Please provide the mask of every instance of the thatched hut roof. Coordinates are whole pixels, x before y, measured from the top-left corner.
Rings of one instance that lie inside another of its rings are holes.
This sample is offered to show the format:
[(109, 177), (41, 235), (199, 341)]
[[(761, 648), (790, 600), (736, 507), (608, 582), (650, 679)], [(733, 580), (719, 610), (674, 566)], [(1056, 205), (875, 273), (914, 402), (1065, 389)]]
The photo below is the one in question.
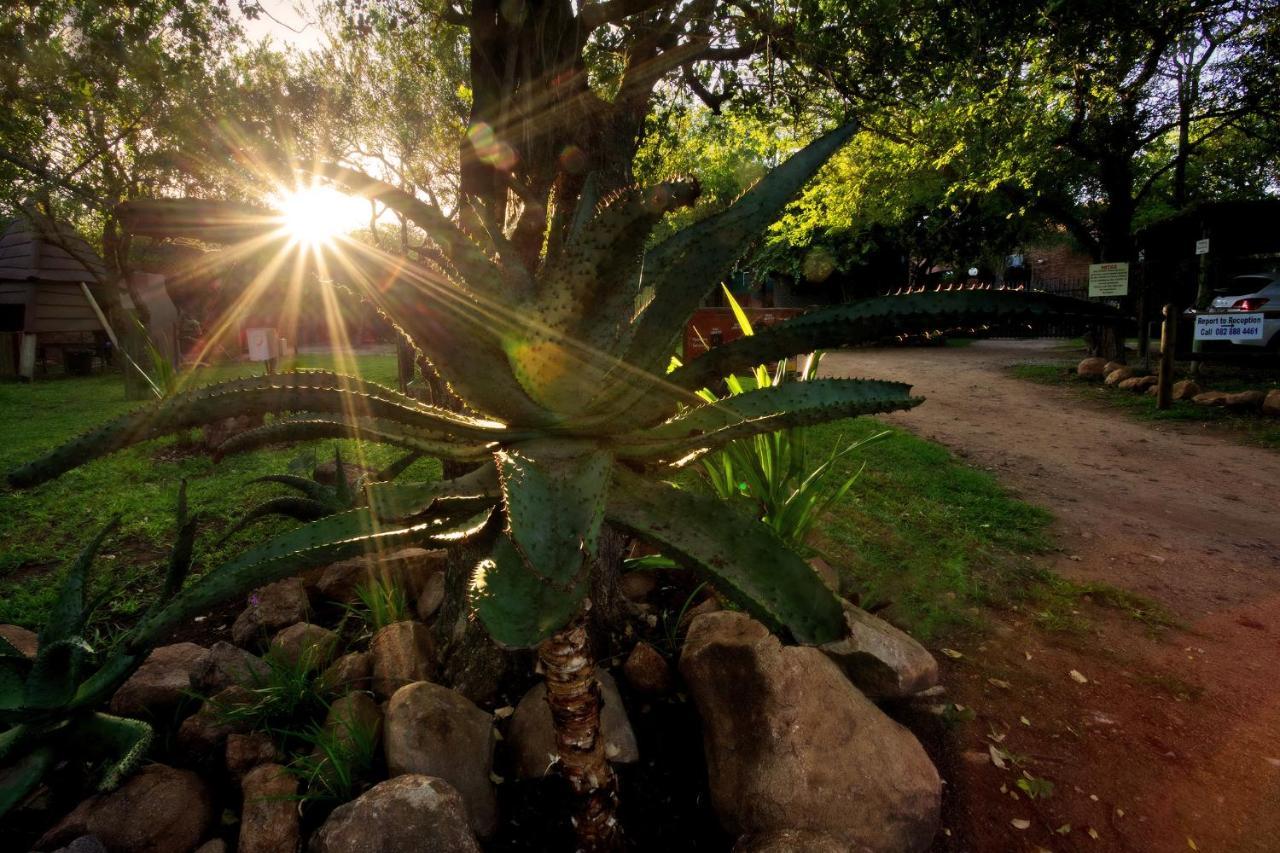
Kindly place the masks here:
[(23, 215), (14, 219), (0, 237), (0, 280), (40, 282), (76, 282), (97, 283), (106, 276), (105, 264), (83, 238), (68, 226), (54, 223), (46, 218)]

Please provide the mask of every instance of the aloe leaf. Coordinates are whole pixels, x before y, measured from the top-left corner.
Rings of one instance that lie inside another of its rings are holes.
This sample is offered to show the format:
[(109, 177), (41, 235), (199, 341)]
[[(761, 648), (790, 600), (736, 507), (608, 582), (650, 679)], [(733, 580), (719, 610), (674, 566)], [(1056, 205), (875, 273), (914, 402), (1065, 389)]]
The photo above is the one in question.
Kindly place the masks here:
[(38, 649), (42, 652), (45, 646), (77, 636), (82, 629), (85, 616), (84, 592), (89, 569), (104, 540), (118, 525), (120, 516), (115, 516), (104, 525), (69, 567), (57, 599), (38, 635)]
[(335, 511), (334, 505), (306, 497), (284, 496), (267, 500), (253, 507), (236, 521), (222, 536), (219, 541), (224, 543), (237, 533), (261, 519), (278, 515), (304, 522), (310, 522), (332, 515)]
[(276, 444), (335, 438), (349, 438), (409, 448), (419, 454), (457, 461), (468, 461), (486, 458), (492, 453), (489, 443), (460, 442), (444, 439), (441, 433), (418, 429), (391, 421), (342, 415), (328, 416), (309, 415), (277, 418), (270, 423), (231, 436), (217, 448), (215, 459)]
[(382, 482), (393, 480), (406, 470), (424, 455), (421, 451), (414, 450), (404, 455), (376, 473), (373, 481)]
[(387, 520), (405, 519), (429, 512), (440, 503), (451, 500), (478, 499), (487, 504), (495, 503), (501, 496), (497, 472), (493, 463), (489, 463), (455, 479), (420, 483), (395, 483), (383, 482), (367, 484), (366, 491), (369, 505), (380, 519)]
[(934, 292), (870, 298), (844, 305), (818, 309), (713, 349), (666, 375), (667, 382), (682, 389), (698, 389), (736, 371), (815, 350), (857, 345), (905, 334), (987, 324), (1080, 321), (1112, 323), (1122, 320), (1118, 311), (1104, 304), (1039, 292), (986, 290)]
[(54, 763), (56, 755), (52, 747), (43, 746), (25, 754), (16, 762), (6, 767), (5, 786), (0, 787), (0, 818), (25, 798), (37, 786)]
[(113, 791), (125, 777), (132, 773), (145, 756), (153, 736), (152, 728), (143, 721), (123, 718), (103, 713), (93, 713), (77, 721), (70, 734), (84, 752), (103, 757), (102, 767), (99, 771), (98, 791)]
[(651, 483), (620, 468), (616, 473), (606, 517), (609, 521), (652, 543), (666, 555), (705, 574), (719, 592), (774, 629), (785, 627), (800, 642), (819, 645), (839, 638), (844, 632), (843, 611), (840, 601), (806, 562), (789, 549), (767, 525), (741, 514), (721, 500), (700, 496), (667, 485)]
[(515, 647), (533, 646), (564, 625), (580, 606), (588, 588), (588, 569), (603, 518), (612, 459), (609, 453), (587, 447), (568, 449), (548, 440), (499, 451), (497, 458), (509, 527), (497, 542), (491, 559), (482, 563), (473, 581), (471, 598), (477, 613), (492, 637), (503, 645)]
[(512, 435), (502, 424), (477, 419), (425, 405), (383, 387), (354, 378), (320, 371), (303, 371), (219, 383), (167, 398), (154, 406), (127, 414), (83, 435), (9, 474), (9, 482), (16, 487), (30, 487), (92, 460), (143, 441), (242, 414), (273, 414), (292, 410), (342, 414), (353, 411), (440, 432), (457, 440), (482, 442)]
[(177, 528), (177, 535), (170, 554), (170, 560), (160, 598), (161, 601), (166, 601), (182, 587), (191, 567), (198, 517), (187, 513), (187, 484), (185, 479), (181, 482), (176, 516)]
[(292, 474), (271, 474), (261, 476), (250, 480), (251, 483), (270, 483), (283, 485), (301, 492), (305, 497), (315, 501), (324, 501), (332, 497), (332, 489), (310, 478)]
[(903, 383), (856, 379), (823, 379), (764, 388), (691, 409), (652, 429), (619, 436), (614, 445), (620, 457), (641, 459), (673, 458), (695, 449), (719, 447), (730, 441), (776, 430), (824, 422), (841, 418), (906, 409), (919, 404), (923, 398), (909, 396), (910, 386)]
[(0, 711), (9, 711), (23, 707), (26, 678), (31, 668), (31, 663), (27, 658), (11, 657), (2, 657), (0, 661)]
[(23, 702), (24, 707), (34, 709), (48, 709), (61, 707), (69, 703), (76, 693), (81, 669), (92, 649), (79, 637), (54, 640), (46, 645), (42, 644), (26, 681)]

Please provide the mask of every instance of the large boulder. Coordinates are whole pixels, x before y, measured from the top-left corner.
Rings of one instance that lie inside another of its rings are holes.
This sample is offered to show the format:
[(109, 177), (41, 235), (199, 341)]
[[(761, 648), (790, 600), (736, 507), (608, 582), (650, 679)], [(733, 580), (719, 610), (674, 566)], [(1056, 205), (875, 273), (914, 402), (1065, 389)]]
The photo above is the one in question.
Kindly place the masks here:
[(416, 774), (441, 778), (461, 794), (472, 830), (481, 837), (489, 836), (497, 827), (497, 801), (492, 779), (493, 747), (492, 716), (455, 691), (426, 681), (421, 681), (399, 688), (386, 707), (384, 730), (385, 757), (390, 775)]
[(1211, 406), (1225, 406), (1228, 395), (1224, 392), (1218, 391), (1206, 391), (1196, 395), (1192, 398), (1192, 402), (1198, 405)]
[(213, 800), (207, 788), (195, 773), (156, 764), (142, 768), (111, 793), (96, 795), (82, 802), (37, 842), (34, 850), (51, 850), (84, 835), (94, 835), (110, 853), (187, 853), (198, 846), (214, 816)]
[[(541, 778), (553, 772), (558, 754), (550, 708), (546, 700), (546, 685), (539, 683), (529, 690), (518, 704), (511, 718), (506, 739), (507, 744), (514, 754), (516, 773), (521, 780)], [(601, 712), (601, 727), (605, 742), (606, 754), (612, 763), (631, 763), (640, 759), (636, 738), (613, 677), (605, 670), (597, 668), (595, 672), (603, 705)]]
[(248, 648), (258, 646), (273, 634), (286, 627), (307, 620), (309, 602), (304, 584), (300, 578), (292, 577), (259, 588), (250, 595), (247, 607), (239, 614), (232, 627), (232, 639), (237, 645)]
[(380, 697), (389, 697), (406, 684), (431, 679), (436, 672), (432, 634), (423, 623), (412, 621), (403, 621), (390, 624), (379, 630), (372, 638), (369, 644), (373, 690)]
[(1107, 360), (1103, 367), (1103, 373), (1104, 377), (1109, 375), (1116, 370), (1128, 367), (1124, 362), (1113, 360)]
[(841, 640), (821, 646), (821, 650), (839, 666), (852, 683), (870, 698), (877, 700), (906, 698), (938, 684), (938, 666), (936, 660), (919, 642), (887, 622), (845, 601), (844, 612), (848, 635)]
[(375, 751), (381, 737), (383, 722), (383, 710), (367, 692), (350, 692), (333, 701), (327, 712), (323, 728), (332, 733), (336, 741), (342, 743), (349, 749), (364, 740), (368, 740)]
[(848, 844), (840, 839), (824, 833), (802, 830), (786, 829), (744, 836), (738, 840), (731, 853), (850, 853)]
[(796, 830), (824, 833), (843, 840), (851, 849), (890, 853), (927, 850), (939, 825), (941, 780), (921, 745), (908, 730), (891, 720), (849, 683), (839, 667), (818, 648), (786, 647), (761, 624), (738, 612), (720, 612), (699, 617), (691, 626), (679, 665), (702, 718), (712, 803), (725, 829), (737, 835)]
[(237, 853), (293, 853), (298, 849), (300, 837), (299, 817), (296, 799), (298, 784), (296, 779), (280, 764), (262, 764), (249, 771), (242, 780), (243, 799)]
[(253, 686), (263, 682), (269, 676), (270, 668), (261, 658), (229, 642), (219, 641), (209, 648), (204, 660), (193, 671), (191, 679), (193, 688), (199, 693), (208, 695), (233, 686)]
[(446, 557), (442, 550), (431, 551), (410, 546), (387, 554), (362, 556), (332, 564), (319, 573), (316, 583), (318, 593), (328, 599), (344, 603), (356, 601), (358, 587), (375, 579), (395, 582), (403, 589), (408, 600), (415, 601), (421, 596), (429, 579), (435, 574), (444, 570)]
[(155, 716), (169, 712), (193, 689), (192, 677), (205, 662), (209, 651), (198, 644), (183, 642), (154, 648), (142, 664), (116, 692), (111, 699), (110, 708), (113, 713), (129, 716)]
[(1280, 417), (1280, 389), (1272, 389), (1267, 392), (1262, 404), (1261, 409), (1263, 414), (1274, 417)]
[(1204, 391), (1199, 384), (1193, 380), (1187, 379), (1173, 383), (1171, 390), (1171, 398), (1176, 401), (1191, 400)]
[(228, 712), (239, 706), (246, 705), (253, 701), (253, 696), (244, 687), (234, 686), (220, 691), (202, 704), (197, 712), (183, 720), (177, 734), (178, 754), (182, 756), (184, 764), (206, 767), (216, 766), (217, 762), (224, 759), (227, 739), (231, 733), (247, 733), (251, 727), (251, 720), (233, 717)]
[(1077, 376), (1085, 379), (1100, 380), (1106, 377), (1105, 368), (1108, 363), (1106, 359), (1099, 357), (1092, 357), (1082, 360), (1077, 367)]
[(233, 778), (239, 779), (244, 777), (248, 772), (261, 765), (277, 763), (283, 758), (271, 738), (261, 730), (242, 733), (229, 733), (226, 738), (225, 763), (228, 771)]
[(378, 784), (354, 800), (336, 808), (311, 839), (308, 853), (480, 853), (481, 849), (468, 823), (467, 815), (461, 795), (444, 780), (423, 775), (401, 775)]
[(1116, 386), (1123, 381), (1131, 378), (1136, 375), (1136, 371), (1132, 368), (1124, 366), (1114, 368), (1107, 373), (1104, 381), (1107, 386)]
[(1121, 390), (1125, 390), (1135, 394), (1143, 393), (1158, 385), (1158, 377), (1153, 375), (1146, 375), (1144, 376), (1135, 376), (1120, 382), (1118, 386)]
[(323, 670), (333, 659), (339, 646), (340, 638), (334, 632), (321, 626), (307, 623), (298, 623), (282, 630), (272, 638), (269, 653), (273, 659), (281, 664), (290, 666), (301, 665), (310, 670)]
[(38, 638), (36, 633), (20, 626), (9, 624), (2, 624), (0, 628), (0, 636), (23, 655), (29, 658), (34, 658), (37, 652)]
[(415, 612), (420, 620), (427, 621), (431, 619), (439, 609), (443, 603), (445, 595), (445, 572), (437, 571), (430, 576), (425, 582), (421, 593), (417, 598), (415, 605)]
[(1247, 390), (1240, 392), (1227, 394), (1223, 404), (1228, 408), (1234, 411), (1250, 412), (1259, 410), (1265, 401), (1266, 396), (1264, 392), (1256, 390)]

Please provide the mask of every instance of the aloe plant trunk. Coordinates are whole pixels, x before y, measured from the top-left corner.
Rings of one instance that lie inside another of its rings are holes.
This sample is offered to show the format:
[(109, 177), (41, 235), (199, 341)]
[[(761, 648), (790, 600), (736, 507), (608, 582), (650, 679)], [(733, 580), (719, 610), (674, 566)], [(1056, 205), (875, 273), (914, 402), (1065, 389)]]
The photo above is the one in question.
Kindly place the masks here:
[(551, 711), (561, 772), (576, 797), (574, 823), (579, 849), (591, 853), (617, 850), (621, 847), (616, 817), (618, 795), (616, 778), (607, 757), (600, 721), (602, 702), (585, 619), (581, 616), (567, 627), (557, 631), (539, 645), (538, 654), (547, 689), (547, 701)]

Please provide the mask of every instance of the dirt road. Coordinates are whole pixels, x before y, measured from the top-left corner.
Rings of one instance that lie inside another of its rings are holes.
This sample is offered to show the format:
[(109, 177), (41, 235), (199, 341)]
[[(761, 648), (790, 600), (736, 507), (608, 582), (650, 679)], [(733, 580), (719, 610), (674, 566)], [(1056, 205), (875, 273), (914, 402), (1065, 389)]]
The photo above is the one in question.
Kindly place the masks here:
[[(1014, 363), (1054, 357), (1049, 342), (981, 342), (971, 347), (873, 350), (829, 354), (825, 373), (907, 381), (929, 401), (889, 420), (945, 445), (974, 465), (991, 470), (1014, 494), (1053, 511), (1060, 554), (1046, 558), (1052, 570), (1079, 581), (1100, 581), (1159, 601), (1188, 626), (1153, 636), (1134, 620), (1096, 610), (1094, 632), (1083, 638), (1044, 633), (1016, 614), (1003, 614), (992, 640), (948, 667), (954, 690), (978, 710), (980, 723), (959, 735), (968, 759), (957, 761), (953, 809), (956, 841), (944, 849), (1005, 850), (1185, 850), (1280, 851), (1280, 483), (1280, 456), (1186, 426), (1151, 425), (1082, 401), (1069, 391), (1014, 379), (1005, 368)], [(1026, 753), (1029, 772), (1056, 781), (1052, 798), (1010, 797), (1017, 769), (1001, 771), (979, 755), (991, 742), (989, 729), (1009, 733), (997, 748)], [(1011, 821), (1032, 819), (1030, 829), (1018, 830)], [(1073, 668), (1089, 681), (1070, 678)]]

